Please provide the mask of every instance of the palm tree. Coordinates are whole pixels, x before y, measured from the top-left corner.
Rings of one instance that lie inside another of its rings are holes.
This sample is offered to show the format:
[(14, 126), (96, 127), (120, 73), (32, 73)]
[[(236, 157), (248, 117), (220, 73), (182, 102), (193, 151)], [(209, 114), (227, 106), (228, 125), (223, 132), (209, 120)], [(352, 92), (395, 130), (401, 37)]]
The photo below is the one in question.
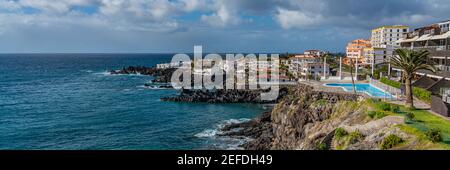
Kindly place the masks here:
[(391, 57), (390, 63), (395, 67), (402, 69), (403, 74), (403, 78), (405, 82), (406, 90), (406, 105), (411, 108), (415, 108), (414, 107), (412, 84), (412, 80), (414, 73), (420, 70), (427, 70), (435, 72), (434, 64), (429, 64), (429, 57), (428, 59), (429, 52), (425, 50), (417, 51), (410, 50), (406, 49), (398, 49), (394, 51), (398, 54)]
[(350, 58), (350, 71), (352, 83), (353, 90), (355, 94), (357, 93), (354, 79), (353, 74), (353, 60), (354, 59)]

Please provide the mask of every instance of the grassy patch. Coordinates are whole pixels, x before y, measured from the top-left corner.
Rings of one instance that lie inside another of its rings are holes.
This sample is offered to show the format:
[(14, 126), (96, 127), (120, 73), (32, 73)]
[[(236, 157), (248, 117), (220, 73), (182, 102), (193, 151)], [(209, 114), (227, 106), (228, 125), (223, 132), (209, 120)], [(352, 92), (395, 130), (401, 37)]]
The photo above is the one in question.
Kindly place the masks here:
[[(425, 134), (425, 133), (418, 129), (407, 125), (398, 125), (399, 128), (404, 132), (417, 137), (416, 141), (414, 141), (416, 146), (414, 149), (422, 150), (433, 149), (441, 149), (450, 150), (450, 145), (443, 143), (434, 143), (428, 139), (428, 138)], [(407, 142), (413, 142), (411, 141), (404, 141)]]
[(373, 119), (380, 119), (386, 116), (385, 112), (381, 111), (369, 111), (368, 114), (369, 117)]
[[(391, 111), (386, 111), (387, 114), (392, 115), (397, 115), (404, 116), (407, 122), (405, 126), (415, 129), (415, 132), (408, 128), (409, 132), (413, 132), (416, 136), (420, 134), (423, 140), (431, 141), (429, 137), (427, 137), (426, 133), (429, 132), (431, 137), (433, 138), (437, 138), (436, 132), (430, 133), (430, 131), (433, 129), (440, 131), (440, 135), (443, 141), (437, 143), (445, 144), (450, 148), (450, 121), (443, 118), (435, 115), (431, 113), (426, 110), (412, 110), (400, 105), (390, 104), (392, 108), (396, 108), (395, 110), (391, 108)], [(382, 112), (383, 108), (379, 106), (386, 102), (370, 100), (369, 104), (371, 105), (375, 112)]]
[[(450, 150), (450, 121), (439, 116), (434, 115), (426, 110), (411, 110), (401, 105), (389, 104), (378, 99), (369, 99), (361, 102), (346, 102), (340, 103), (346, 107), (337, 107), (337, 109), (333, 116), (336, 117), (342, 116), (343, 113), (350, 113), (358, 110), (369, 115), (372, 113), (374, 118), (391, 115), (401, 116), (405, 117), (406, 124), (397, 125), (403, 132), (417, 137), (414, 139), (403, 139), (403, 142), (395, 146), (395, 148), (414, 149), (426, 150), (427, 149), (446, 149)], [(336, 132), (336, 143), (335, 147), (339, 150), (346, 150), (353, 142), (365, 138), (362, 136), (357, 134), (357, 132), (351, 133), (345, 132), (347, 133)], [(430, 137), (438, 135), (430, 135), (435, 133), (430, 133), (428, 138), (427, 133), (432, 129), (438, 129), (443, 141), (434, 143), (430, 139)], [(410, 146), (414, 146), (414, 148), (405, 148)], [(388, 104), (391, 109), (386, 109)], [(367, 118), (370, 122), (369, 116)]]

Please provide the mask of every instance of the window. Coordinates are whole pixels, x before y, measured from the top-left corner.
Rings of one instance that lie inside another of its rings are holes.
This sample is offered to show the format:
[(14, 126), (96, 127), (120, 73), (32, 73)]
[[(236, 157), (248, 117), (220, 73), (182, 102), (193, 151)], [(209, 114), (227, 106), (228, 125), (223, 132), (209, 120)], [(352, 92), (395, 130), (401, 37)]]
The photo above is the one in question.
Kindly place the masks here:
[(407, 32), (407, 29), (403, 29), (403, 32)]

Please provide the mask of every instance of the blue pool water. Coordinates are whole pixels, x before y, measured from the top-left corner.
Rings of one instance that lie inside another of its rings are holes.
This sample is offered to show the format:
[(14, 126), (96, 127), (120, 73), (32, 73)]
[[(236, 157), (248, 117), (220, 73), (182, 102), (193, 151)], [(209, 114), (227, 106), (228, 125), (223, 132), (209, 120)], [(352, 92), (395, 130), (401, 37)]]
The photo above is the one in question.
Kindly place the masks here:
[[(373, 97), (382, 98), (390, 98), (394, 97), (392, 95), (377, 88), (369, 84), (355, 84), (356, 90), (358, 92), (362, 92), (367, 94)], [(342, 87), (344, 90), (349, 92), (353, 91), (353, 85), (351, 84), (326, 84), (326, 86), (338, 87)]]
[(212, 137), (216, 133), (218, 127), (228, 122), (235, 122), (253, 118), (264, 111), (263, 106), (248, 104), (203, 104), (162, 102), (159, 98), (178, 94), (176, 90), (155, 90), (143, 88), (144, 84), (152, 80), (150, 76), (111, 75), (106, 71), (132, 65), (139, 65), (152, 66), (162, 62), (170, 62), (172, 54), (36, 54), (32, 55), (24, 54), (11, 55), (3, 54), (0, 57), (0, 149), (174, 149), (208, 149), (212, 148), (225, 149), (235, 147), (240, 141), (234, 141), (230, 139), (221, 139)]

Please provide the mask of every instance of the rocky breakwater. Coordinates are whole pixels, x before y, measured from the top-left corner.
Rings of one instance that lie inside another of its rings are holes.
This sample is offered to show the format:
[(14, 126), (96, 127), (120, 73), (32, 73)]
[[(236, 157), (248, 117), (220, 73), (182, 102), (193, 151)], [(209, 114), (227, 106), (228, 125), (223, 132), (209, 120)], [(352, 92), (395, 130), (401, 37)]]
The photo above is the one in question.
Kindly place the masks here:
[(110, 73), (114, 75), (125, 74), (138, 74), (152, 76), (156, 78), (153, 81), (153, 82), (158, 83), (170, 83), (172, 75), (175, 71), (177, 69), (163, 69), (153, 68), (141, 66), (131, 66), (118, 70), (111, 70)]
[[(260, 150), (279, 149), (283, 150), (298, 149), (315, 149), (318, 142), (323, 140), (327, 135), (339, 126), (341, 122), (327, 122), (332, 116), (345, 106), (346, 102), (355, 102), (360, 98), (356, 95), (347, 93), (332, 93), (316, 91), (310, 86), (299, 85), (299, 86), (289, 88), (288, 93), (276, 106), (270, 113), (266, 113), (252, 121), (240, 124), (234, 124), (226, 126), (222, 130), (224, 135), (232, 137), (246, 136), (255, 139), (250, 142), (246, 143), (243, 147), (250, 150)], [(346, 106), (349, 108), (352, 106)]]
[(268, 90), (227, 90), (223, 89), (217, 90), (182, 90), (178, 96), (162, 98), (163, 101), (180, 102), (193, 102), (216, 103), (275, 103), (282, 99), (287, 94), (288, 88), (286, 87), (281, 87), (279, 92), (278, 99), (271, 101), (261, 100), (261, 94), (270, 91)]

